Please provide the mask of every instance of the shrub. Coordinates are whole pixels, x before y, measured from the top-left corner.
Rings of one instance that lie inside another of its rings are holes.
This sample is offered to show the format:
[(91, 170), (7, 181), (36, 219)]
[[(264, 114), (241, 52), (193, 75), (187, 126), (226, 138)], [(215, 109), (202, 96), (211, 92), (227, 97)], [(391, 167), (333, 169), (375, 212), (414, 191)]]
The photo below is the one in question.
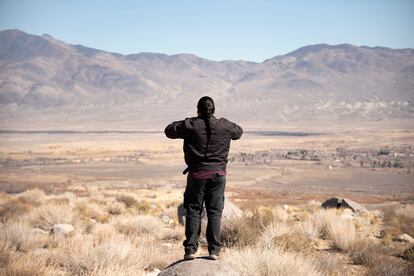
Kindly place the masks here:
[(107, 222), (109, 218), (108, 214), (104, 212), (98, 204), (94, 203), (90, 203), (86, 201), (81, 201), (83, 202), (78, 203), (75, 209), (78, 213), (80, 217), (88, 219), (90, 219), (103, 223)]
[(0, 267), (4, 267), (10, 262), (11, 258), (12, 250), (8, 241), (1, 239), (0, 240)]
[(125, 205), (123, 203), (119, 202), (112, 202), (107, 205), (106, 210), (109, 214), (114, 215), (119, 215), (123, 213), (124, 211)]
[(401, 233), (399, 228), (398, 228), (394, 226), (385, 226), (385, 228), (384, 229), (380, 231), (380, 236), (382, 239), (382, 243), (386, 245), (387, 245), (391, 244), (394, 239)]
[(6, 224), (0, 228), (0, 240), (3, 244), (7, 244), (11, 247), (19, 251), (25, 252), (35, 248), (39, 248), (46, 245), (49, 237), (44, 234), (34, 233), (28, 224), (24, 222), (14, 221), (10, 221)]
[(135, 209), (137, 210), (139, 214), (149, 214), (151, 209), (151, 207), (148, 202), (144, 201), (139, 201), (141, 202), (137, 202), (136, 206), (135, 204)]
[(125, 204), (126, 208), (130, 208), (135, 206), (137, 205), (137, 201), (134, 197), (127, 195), (118, 195), (117, 197), (116, 195), (116, 200)]
[(414, 266), (411, 264), (398, 259), (398, 258), (386, 256), (382, 256), (377, 258), (374, 264), (372, 264), (368, 267), (367, 276), (410, 276), (414, 275)]
[(161, 237), (164, 225), (160, 219), (156, 217), (150, 216), (145, 216), (140, 215), (136, 216), (124, 216), (115, 218), (112, 222), (115, 226), (116, 230), (120, 233), (127, 235), (140, 235), (144, 234), (151, 235), (158, 237)]
[(312, 258), (314, 262), (319, 269), (319, 271), (323, 273), (323, 275), (335, 276), (339, 276), (346, 275), (345, 270), (344, 264), (342, 263), (341, 259), (334, 255), (328, 252), (319, 252), (321, 251), (314, 253)]
[(234, 218), (224, 221), (223, 222), (221, 232), (221, 240), (225, 246), (231, 247), (236, 246), (242, 246), (253, 245), (257, 243), (260, 239), (260, 234), (264, 229), (263, 224), (259, 221), (255, 220), (254, 216), (245, 216), (241, 218)]
[(348, 252), (353, 264), (360, 265), (374, 265), (380, 255), (383, 255), (388, 253), (385, 247), (378, 243), (370, 240), (365, 239), (363, 240), (357, 240), (352, 243), (348, 248)]
[(5, 222), (11, 218), (17, 217), (29, 212), (30, 211), (32, 206), (19, 200), (14, 198), (9, 198), (11, 199), (7, 200), (0, 205), (0, 221)]
[(113, 238), (116, 234), (116, 230), (113, 224), (105, 223), (103, 224), (93, 224), (89, 227), (86, 229), (88, 230), (86, 233), (93, 235), (95, 239), (99, 242)]
[(53, 204), (46, 204), (48, 205), (43, 205), (37, 208), (27, 215), (27, 219), (33, 227), (41, 228), (42, 229), (48, 231), (51, 229), (54, 224), (65, 223), (70, 224), (74, 224), (77, 222), (77, 218), (74, 214), (71, 207), (69, 205)]
[(390, 226), (399, 229), (399, 233), (406, 233), (410, 235), (410, 236), (414, 236), (414, 205), (408, 205), (400, 208), (392, 207), (385, 208), (383, 211), (383, 221), (386, 226)]
[(45, 201), (46, 197), (45, 193), (42, 190), (38, 189), (31, 189), (17, 195), (17, 199), (24, 203), (32, 205), (37, 206), (41, 204)]
[(404, 251), (401, 255), (401, 256), (403, 259), (411, 262), (414, 263), (414, 245), (411, 245), (411, 246), (404, 250)]
[(278, 247), (286, 251), (290, 251), (299, 252), (306, 255), (310, 255), (310, 254), (315, 252), (315, 248), (312, 246), (312, 242), (310, 239), (296, 233), (286, 233), (279, 236), (274, 237), (272, 241), (274, 246)]
[(46, 258), (40, 258), (38, 257), (34, 258), (29, 255), (18, 255), (14, 260), (10, 262), (5, 266), (0, 269), (0, 275), (9, 276), (45, 276), (62, 275), (55, 266), (47, 262)]

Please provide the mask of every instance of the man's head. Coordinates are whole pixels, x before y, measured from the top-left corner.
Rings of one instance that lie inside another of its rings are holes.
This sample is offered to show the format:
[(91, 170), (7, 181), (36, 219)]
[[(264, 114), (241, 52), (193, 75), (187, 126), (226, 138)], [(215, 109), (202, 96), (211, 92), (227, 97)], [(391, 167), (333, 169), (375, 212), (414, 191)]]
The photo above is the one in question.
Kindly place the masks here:
[(207, 96), (203, 96), (205, 97), (200, 98), (197, 105), (197, 110), (198, 116), (199, 116), (206, 119), (210, 118), (214, 113), (215, 111), (215, 107), (213, 99)]

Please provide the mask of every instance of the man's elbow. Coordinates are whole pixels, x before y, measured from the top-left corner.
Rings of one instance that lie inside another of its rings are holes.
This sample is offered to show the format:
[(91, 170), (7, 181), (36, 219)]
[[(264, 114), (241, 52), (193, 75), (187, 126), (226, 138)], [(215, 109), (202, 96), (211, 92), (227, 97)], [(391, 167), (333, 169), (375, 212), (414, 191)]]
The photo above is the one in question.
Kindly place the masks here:
[(169, 126), (167, 126), (164, 131), (164, 132), (166, 136), (167, 137), (171, 139), (174, 139), (175, 138), (173, 133), (170, 129)]
[(232, 139), (232, 140), (236, 140), (240, 139), (243, 133), (243, 129), (241, 127), (237, 127), (237, 128), (233, 134)]

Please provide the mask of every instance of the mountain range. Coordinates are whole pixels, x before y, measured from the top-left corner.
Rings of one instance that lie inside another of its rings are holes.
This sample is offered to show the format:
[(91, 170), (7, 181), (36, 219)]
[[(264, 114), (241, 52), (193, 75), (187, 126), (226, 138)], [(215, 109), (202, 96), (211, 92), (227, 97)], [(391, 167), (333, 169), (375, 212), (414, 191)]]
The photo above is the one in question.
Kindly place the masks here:
[(334, 45), (322, 44), (306, 46), (286, 54), (273, 57), (260, 63), (240, 60), (213, 61), (190, 54), (169, 55), (157, 53), (143, 53), (124, 55), (66, 43), (47, 35), (39, 36), (16, 30), (2, 30), (0, 34), (0, 129), (113, 129), (160, 130), (170, 121), (196, 115), (196, 104), (199, 97), (206, 95), (212, 96), (216, 103), (217, 116), (239, 122), (247, 129), (273, 129), (293, 126), (307, 128), (314, 126), (368, 126), (383, 123), (398, 127), (413, 128), (414, 110), (414, 49), (392, 49), (384, 47), (355, 46), (348, 44)]

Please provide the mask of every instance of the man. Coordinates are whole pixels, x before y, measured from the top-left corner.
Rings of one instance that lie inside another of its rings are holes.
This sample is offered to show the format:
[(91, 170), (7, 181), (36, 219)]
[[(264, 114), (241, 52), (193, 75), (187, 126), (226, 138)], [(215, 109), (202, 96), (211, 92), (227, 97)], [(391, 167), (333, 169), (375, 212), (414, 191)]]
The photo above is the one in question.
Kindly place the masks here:
[(183, 244), (185, 248), (184, 260), (191, 260), (195, 258), (195, 254), (198, 248), (198, 241), (201, 229), (201, 215), (204, 201), (206, 208), (208, 221), (206, 234), (208, 243), (209, 258), (213, 260), (217, 260), (221, 249), (220, 234), (222, 212), (224, 207), (224, 193), (226, 181), (226, 170), (227, 158), (230, 147), (230, 141), (239, 139), (243, 132), (242, 128), (236, 124), (224, 118), (218, 119), (214, 117), (215, 107), (213, 99), (207, 96), (200, 99), (197, 105), (198, 117), (187, 118), (182, 121), (177, 121), (170, 124), (165, 128), (165, 133), (168, 138), (174, 139), (179, 138), (184, 139), (184, 144), (183, 149), (185, 157), (185, 161), (188, 167), (183, 173), (188, 173), (187, 178), (187, 183), (184, 195), (184, 207), (186, 210), (186, 216), (185, 231), (186, 239)]

